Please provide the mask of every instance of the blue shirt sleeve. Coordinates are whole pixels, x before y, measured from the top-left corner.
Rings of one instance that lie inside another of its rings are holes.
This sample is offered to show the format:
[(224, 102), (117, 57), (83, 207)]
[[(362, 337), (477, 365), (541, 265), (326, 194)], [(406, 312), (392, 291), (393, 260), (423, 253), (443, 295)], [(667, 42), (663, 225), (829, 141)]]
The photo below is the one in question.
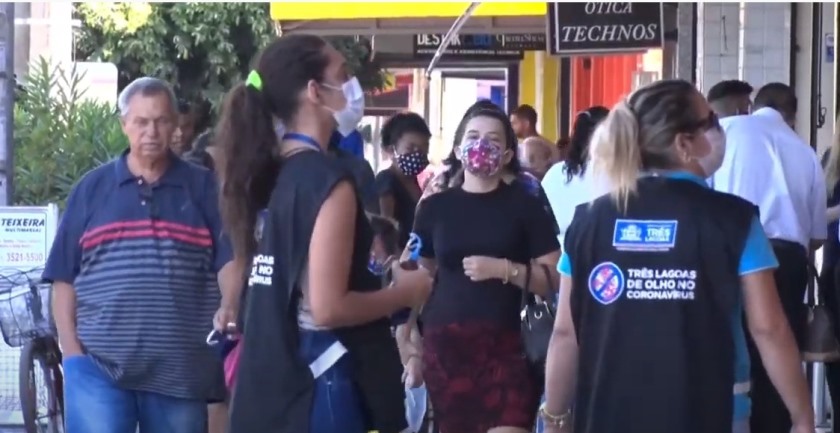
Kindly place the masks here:
[(765, 270), (778, 268), (779, 264), (768, 239), (763, 230), (762, 226), (758, 217), (754, 217), (751, 224), (749, 233), (740, 259), (738, 271), (741, 276)]
[(206, 175), (204, 196), (202, 204), (210, 231), (213, 238), (213, 250), (215, 271), (217, 272), (229, 262), (233, 259), (233, 248), (229, 237), (224, 231), (218, 204), (218, 184), (213, 174), (209, 171)]
[(82, 252), (81, 241), (84, 234), (88, 211), (88, 203), (85, 198), (89, 200), (93, 198), (86, 191), (90, 182), (89, 177), (84, 177), (71, 191), (66, 203), (66, 207), (62, 216), (46, 262), (42, 278), (49, 282), (62, 282), (72, 284), (80, 271)]
[(571, 260), (568, 254), (565, 251), (562, 255), (557, 267), (558, 272), (563, 275), (571, 277), (572, 275), (572, 265)]

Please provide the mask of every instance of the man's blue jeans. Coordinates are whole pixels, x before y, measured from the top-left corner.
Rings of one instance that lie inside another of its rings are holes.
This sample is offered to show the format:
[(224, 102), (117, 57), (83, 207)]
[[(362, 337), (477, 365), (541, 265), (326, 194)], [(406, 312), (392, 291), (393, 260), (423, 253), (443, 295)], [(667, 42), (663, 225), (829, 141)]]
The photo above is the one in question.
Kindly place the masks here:
[(149, 392), (125, 390), (116, 385), (89, 356), (73, 356), (65, 359), (63, 363), (65, 382), (65, 428), (68, 433), (136, 433), (139, 425), (139, 433), (207, 433), (207, 410), (206, 401), (180, 399)]

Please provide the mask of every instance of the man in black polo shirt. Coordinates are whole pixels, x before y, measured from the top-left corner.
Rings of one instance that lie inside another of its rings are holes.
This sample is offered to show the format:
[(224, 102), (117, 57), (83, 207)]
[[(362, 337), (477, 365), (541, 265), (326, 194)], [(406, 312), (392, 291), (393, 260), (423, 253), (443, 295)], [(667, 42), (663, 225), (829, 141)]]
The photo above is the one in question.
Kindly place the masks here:
[[(178, 120), (172, 88), (162, 80), (145, 77), (134, 81), (121, 92), (118, 102), (122, 126), (131, 147), (118, 158), (87, 173), (72, 190), (43, 277), (53, 283), (52, 309), (64, 358), (66, 430), (75, 433), (135, 433), (137, 428), (146, 433), (207, 433), (207, 401), (224, 389), (218, 354), (204, 343), (207, 334), (213, 326), (214, 315), (226, 324), (235, 320), (243, 267), (231, 261), (231, 249), (223, 235), (217, 203), (217, 185), (210, 171), (175, 157), (169, 147)], [(220, 309), (220, 287), (225, 307)]]

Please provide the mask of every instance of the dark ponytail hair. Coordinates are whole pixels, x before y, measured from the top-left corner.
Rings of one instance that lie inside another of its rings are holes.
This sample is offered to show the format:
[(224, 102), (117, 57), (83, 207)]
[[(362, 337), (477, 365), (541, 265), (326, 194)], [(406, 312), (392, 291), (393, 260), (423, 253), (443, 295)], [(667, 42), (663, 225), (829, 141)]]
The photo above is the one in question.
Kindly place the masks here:
[(521, 166), (516, 156), (518, 151), (518, 143), (509, 118), (505, 112), (497, 105), (489, 100), (479, 100), (467, 109), (456, 129), (452, 149), (447, 157), (444, 161), (446, 168), (442, 175), (443, 179), (442, 185), (446, 188), (460, 184), (463, 180), (463, 168), (460, 160), (455, 150), (462, 142), (468, 122), (475, 117), (490, 117), (499, 120), (504, 126), (507, 143), (507, 148), (513, 152), (514, 156), (508, 164), (506, 169), (517, 175), (522, 171)]
[(589, 143), (593, 133), (600, 122), (606, 118), (609, 113), (608, 109), (602, 106), (593, 106), (579, 113), (576, 117), (565, 160), (565, 172), (568, 183), (576, 176), (582, 175), (586, 169), (586, 163), (588, 156)]
[(275, 118), (287, 123), (293, 121), (299, 107), (299, 95), (306, 87), (310, 80), (322, 81), (324, 72), (329, 62), (324, 50), (326, 43), (322, 38), (313, 35), (293, 34), (276, 39), (259, 53), (254, 70), (260, 77), (261, 85), (257, 87), (243, 83), (235, 86), (226, 96), (215, 135), (215, 143), (221, 151), (218, 172), (221, 182), (220, 207), (226, 230), (232, 241), (235, 253), (239, 257), (250, 257), (256, 249), (254, 230), (258, 211), (266, 207), (280, 167), (274, 153), (278, 140), (275, 130)]

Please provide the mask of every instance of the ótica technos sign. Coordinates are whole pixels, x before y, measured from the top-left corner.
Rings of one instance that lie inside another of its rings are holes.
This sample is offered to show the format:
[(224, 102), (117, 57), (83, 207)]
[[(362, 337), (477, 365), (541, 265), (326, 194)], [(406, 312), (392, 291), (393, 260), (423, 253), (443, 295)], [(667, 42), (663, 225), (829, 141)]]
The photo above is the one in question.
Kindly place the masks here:
[(548, 28), (548, 46), (550, 54), (561, 55), (578, 55), (635, 52), (661, 47), (664, 42), (663, 3), (603, 2), (562, 2), (548, 4), (547, 14)]

